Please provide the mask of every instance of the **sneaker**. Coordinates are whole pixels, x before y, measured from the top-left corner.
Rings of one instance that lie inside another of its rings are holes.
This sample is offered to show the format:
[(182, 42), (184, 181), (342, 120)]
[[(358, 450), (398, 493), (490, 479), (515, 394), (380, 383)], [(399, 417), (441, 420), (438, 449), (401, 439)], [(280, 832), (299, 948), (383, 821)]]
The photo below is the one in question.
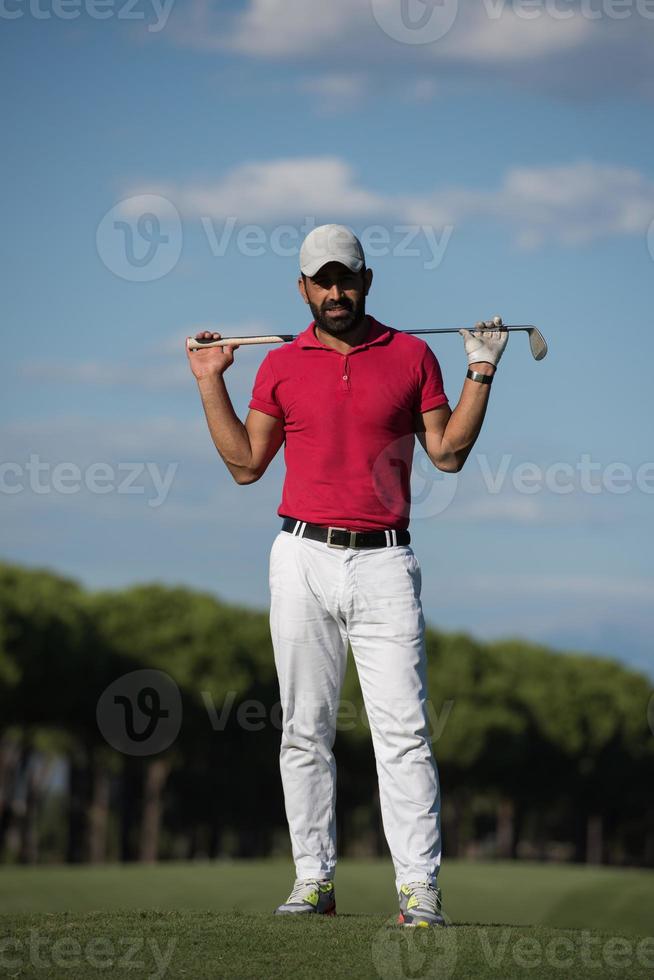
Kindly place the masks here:
[(297, 879), (287, 902), (281, 905), (276, 909), (274, 914), (321, 914), (331, 916), (336, 915), (334, 883), (330, 880), (318, 879)]
[(400, 912), (398, 921), (401, 925), (416, 927), (445, 926), (445, 921), (441, 911), (441, 892), (436, 886), (430, 885), (426, 882), (412, 882), (401, 886), (399, 896)]

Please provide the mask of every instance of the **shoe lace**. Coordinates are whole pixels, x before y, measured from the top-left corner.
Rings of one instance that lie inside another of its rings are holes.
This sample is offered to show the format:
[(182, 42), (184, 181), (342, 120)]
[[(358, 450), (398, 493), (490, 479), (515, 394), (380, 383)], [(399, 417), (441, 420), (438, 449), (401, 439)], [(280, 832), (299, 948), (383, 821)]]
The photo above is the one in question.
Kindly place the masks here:
[(309, 892), (314, 889), (317, 889), (319, 884), (318, 879), (297, 879), (291, 893), (288, 899), (288, 903), (292, 903), (300, 900), (304, 900)]
[(425, 882), (411, 882), (408, 886), (419, 902), (419, 906), (422, 910), (431, 912), (436, 915), (440, 913), (440, 894), (437, 888)]

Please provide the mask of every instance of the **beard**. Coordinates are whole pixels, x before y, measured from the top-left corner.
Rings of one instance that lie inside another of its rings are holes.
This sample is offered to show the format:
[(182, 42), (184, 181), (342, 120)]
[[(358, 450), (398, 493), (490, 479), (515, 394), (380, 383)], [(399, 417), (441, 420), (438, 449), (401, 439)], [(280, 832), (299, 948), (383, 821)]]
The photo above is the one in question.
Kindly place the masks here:
[[(316, 325), (321, 329), (335, 337), (340, 337), (351, 332), (360, 326), (365, 317), (365, 295), (358, 304), (353, 303), (345, 296), (339, 302), (327, 301), (319, 307), (313, 303), (309, 303)], [(344, 308), (348, 314), (336, 319), (332, 319), (327, 315), (327, 311), (336, 308)]]

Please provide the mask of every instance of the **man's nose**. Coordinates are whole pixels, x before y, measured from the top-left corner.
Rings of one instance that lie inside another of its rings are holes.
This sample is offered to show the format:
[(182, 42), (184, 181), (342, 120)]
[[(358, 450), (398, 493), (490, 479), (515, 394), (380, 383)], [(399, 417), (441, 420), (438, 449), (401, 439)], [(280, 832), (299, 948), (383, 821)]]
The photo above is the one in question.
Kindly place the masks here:
[(341, 283), (335, 280), (331, 285), (328, 291), (327, 298), (331, 300), (340, 299), (342, 296), (344, 291)]

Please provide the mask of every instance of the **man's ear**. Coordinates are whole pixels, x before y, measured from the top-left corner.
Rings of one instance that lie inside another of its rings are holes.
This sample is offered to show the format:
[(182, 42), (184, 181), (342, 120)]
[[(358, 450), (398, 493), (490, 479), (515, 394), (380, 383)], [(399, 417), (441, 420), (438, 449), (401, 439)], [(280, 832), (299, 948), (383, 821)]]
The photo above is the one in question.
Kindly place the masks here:
[(309, 300), (307, 294), (304, 280), (301, 275), (298, 280), (298, 287), (300, 294), (307, 305), (309, 304)]
[(373, 278), (373, 269), (367, 268), (365, 273), (364, 280), (365, 295), (367, 296), (371, 287), (372, 282)]

